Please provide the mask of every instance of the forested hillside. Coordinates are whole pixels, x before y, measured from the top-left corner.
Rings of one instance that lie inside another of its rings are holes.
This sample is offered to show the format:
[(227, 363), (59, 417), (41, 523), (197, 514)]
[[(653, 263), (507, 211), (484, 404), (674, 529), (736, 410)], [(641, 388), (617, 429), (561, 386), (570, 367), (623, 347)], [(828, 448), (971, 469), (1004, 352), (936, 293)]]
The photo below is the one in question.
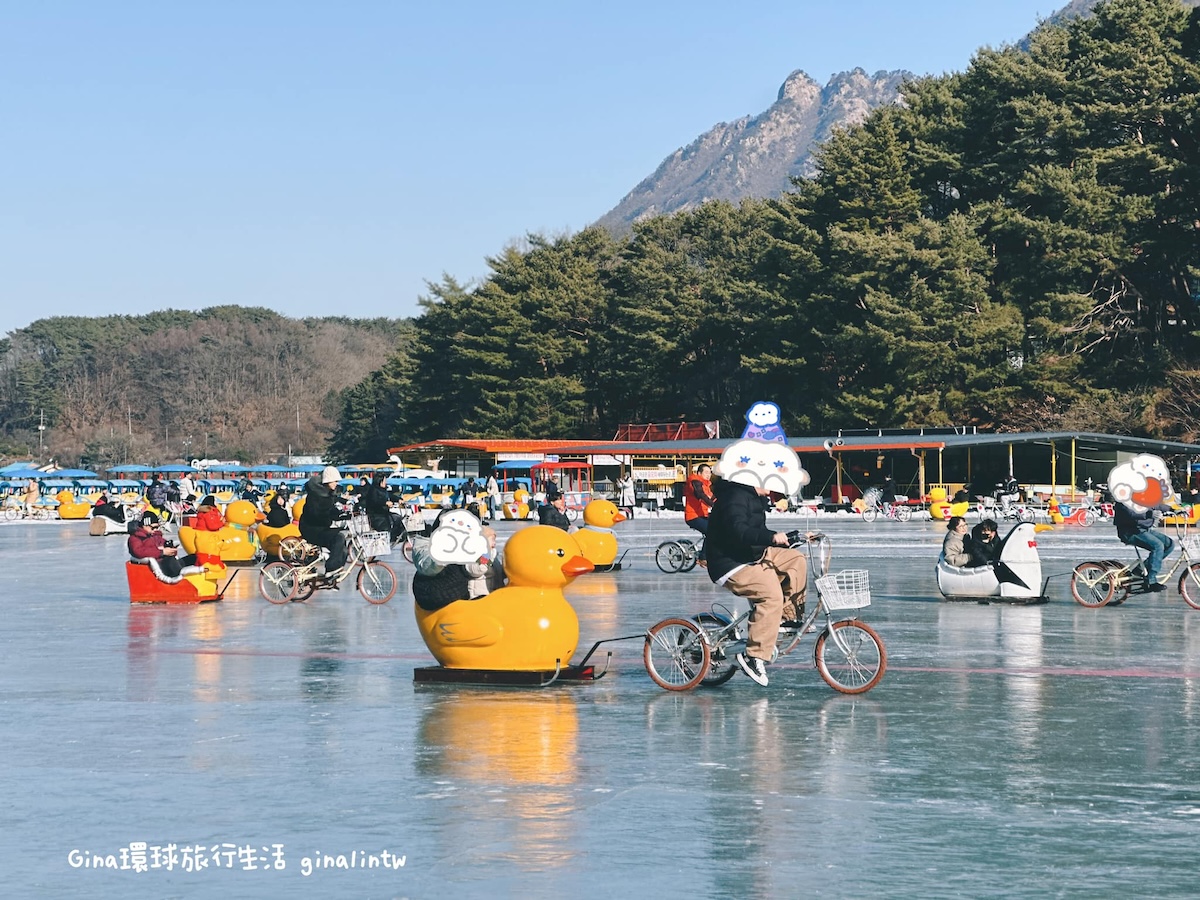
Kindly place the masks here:
[(707, 204), (686, 213), (643, 220), (619, 243), (596, 228), (556, 240), (535, 237), (490, 259), (491, 277), (472, 289), (447, 278), (425, 298), (412, 341), (345, 396), (335, 447), (347, 456), (364, 447), (441, 436), (608, 437), (620, 422), (721, 419), (730, 427), (756, 398), (777, 399), (792, 433), (839, 428), (959, 424), (998, 429), (1081, 428), (1195, 439), (1200, 415), (1200, 379), (1196, 327), (1200, 280), (1200, 16), (1175, 0), (1113, 0), (1089, 18), (1038, 30), (1027, 49), (982, 50), (966, 72), (907, 83), (903, 104), (877, 109), (861, 127), (837, 132), (820, 152), (816, 177), (779, 200)]
[[(410, 327), (407, 322), (334, 318), (294, 320), (265, 309), (218, 307), (197, 312), (169, 310), (142, 316), (44, 318), (0, 341), (0, 448), (7, 455), (37, 454), (40, 436), (46, 455), (96, 468), (126, 461), (153, 462), (208, 455), (259, 462), (288, 452), (317, 454), (324, 449), (339, 409), (341, 392), (365, 378), (403, 343)], [(39, 435), (36, 429), (44, 421), (47, 429)]]

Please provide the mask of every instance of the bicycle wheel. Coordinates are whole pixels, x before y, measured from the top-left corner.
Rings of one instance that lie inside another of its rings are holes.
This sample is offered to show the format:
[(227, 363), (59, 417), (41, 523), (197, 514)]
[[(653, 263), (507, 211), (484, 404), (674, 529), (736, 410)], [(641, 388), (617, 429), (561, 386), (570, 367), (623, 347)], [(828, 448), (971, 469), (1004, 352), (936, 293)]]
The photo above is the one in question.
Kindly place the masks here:
[(396, 592), (398, 582), (395, 572), (387, 564), (377, 561), (369, 561), (363, 563), (357, 577), (356, 586), (361, 595), (369, 602), (376, 605), (387, 603), (392, 598)]
[(1028, 508), (1023, 507), (1018, 512), (1018, 520), (1022, 523), (1030, 523), (1034, 522), (1035, 514), (1033, 510)]
[(406, 562), (411, 563), (413, 562), (413, 544), (412, 540), (405, 540), (401, 547), (401, 553)]
[(1086, 527), (1092, 526), (1097, 520), (1097, 514), (1090, 508), (1086, 508), (1084, 511), (1081, 524)]
[(842, 620), (831, 624), (817, 639), (814, 657), (820, 675), (834, 690), (848, 694), (861, 694), (873, 688), (882, 678), (886, 669), (886, 651), (882, 640), (872, 628), (857, 620)]
[(689, 620), (677, 618), (669, 618), (658, 623), (650, 628), (647, 634), (644, 649), (644, 663), (648, 673), (654, 682), (666, 690), (675, 691), (689, 690), (700, 684), (708, 673), (711, 658), (708, 644), (699, 625)]
[(294, 568), (286, 562), (277, 561), (269, 564), (262, 569), (259, 576), (259, 589), (263, 597), (273, 604), (284, 604), (290, 602), (297, 591), (297, 576)]
[(693, 570), (697, 564), (698, 560), (698, 551), (693, 541), (684, 539), (678, 542), (684, 554), (682, 563), (679, 569), (680, 572), (685, 572)]
[(1179, 582), (1179, 591), (1185, 602), (1194, 609), (1200, 609), (1200, 563), (1191, 563), (1181, 575)]
[(294, 536), (283, 537), (279, 544), (279, 558), (284, 561), (291, 562), (297, 562), (303, 559), (304, 555), (304, 543), (301, 538)]
[(906, 505), (895, 506), (896, 516), (897, 520), (901, 522), (907, 522), (911, 520), (912, 514), (912, 510)]
[(862, 517), (865, 522), (872, 523), (878, 519), (879, 511), (873, 507), (867, 507), (862, 510)]
[(21, 512), (19, 508), (15, 507), (6, 507), (4, 510), (4, 518), (10, 521), (14, 521), (20, 518)]
[(1111, 569), (1101, 562), (1085, 562), (1078, 565), (1072, 573), (1070, 585), (1072, 595), (1078, 604), (1091, 608), (1096, 608), (1106, 605), (1113, 597), (1115, 586), (1115, 578)]
[(579, 510), (573, 507), (569, 507), (565, 510), (565, 514), (569, 522), (575, 522), (579, 516)]
[(660, 570), (666, 573), (679, 572), (684, 562), (684, 550), (676, 541), (666, 541), (659, 545), (656, 551), (655, 558), (656, 563)]
[(311, 598), (316, 590), (316, 584), (315, 579), (311, 577), (305, 580), (299, 580), (296, 587), (296, 593), (291, 597), (292, 602), (304, 602)]
[(709, 647), (710, 661), (708, 672), (701, 680), (701, 684), (706, 687), (718, 686), (727, 682), (738, 670), (734, 656), (726, 652), (728, 644), (741, 639), (742, 635), (740, 627), (724, 633), (719, 637), (715, 636), (731, 624), (727, 618), (710, 613), (703, 613), (693, 617), (710, 637)]

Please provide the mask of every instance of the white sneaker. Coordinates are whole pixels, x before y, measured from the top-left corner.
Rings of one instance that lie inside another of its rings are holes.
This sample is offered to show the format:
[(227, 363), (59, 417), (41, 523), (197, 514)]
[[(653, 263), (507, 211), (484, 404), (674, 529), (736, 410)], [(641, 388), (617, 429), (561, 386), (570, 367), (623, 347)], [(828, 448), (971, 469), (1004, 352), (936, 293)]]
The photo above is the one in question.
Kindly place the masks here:
[(736, 661), (744, 673), (761, 686), (766, 687), (768, 684), (768, 678), (765, 669), (765, 665), (762, 660), (754, 657), (750, 657), (743, 653), (739, 653), (736, 657)]

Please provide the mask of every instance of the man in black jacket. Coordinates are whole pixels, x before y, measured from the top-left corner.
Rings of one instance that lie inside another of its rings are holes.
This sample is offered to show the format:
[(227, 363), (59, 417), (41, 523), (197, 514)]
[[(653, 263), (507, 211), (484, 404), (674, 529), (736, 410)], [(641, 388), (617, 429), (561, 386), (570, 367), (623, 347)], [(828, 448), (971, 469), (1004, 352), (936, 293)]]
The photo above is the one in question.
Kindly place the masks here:
[(737, 655), (738, 666), (759, 685), (767, 686), (766, 664), (773, 656), (780, 626), (786, 621), (789, 627), (795, 627), (802, 619), (807, 580), (807, 563), (804, 554), (788, 547), (788, 535), (784, 532), (773, 532), (766, 527), (766, 511), (769, 493), (766, 488), (719, 478), (712, 483), (715, 501), (709, 516), (706, 553), (711, 581), (750, 601), (751, 612), (745, 653)]
[(546, 502), (538, 508), (539, 524), (557, 527), (565, 531), (570, 531), (570, 522), (565, 512), (566, 503), (565, 498), (558, 486), (551, 484), (546, 493)]

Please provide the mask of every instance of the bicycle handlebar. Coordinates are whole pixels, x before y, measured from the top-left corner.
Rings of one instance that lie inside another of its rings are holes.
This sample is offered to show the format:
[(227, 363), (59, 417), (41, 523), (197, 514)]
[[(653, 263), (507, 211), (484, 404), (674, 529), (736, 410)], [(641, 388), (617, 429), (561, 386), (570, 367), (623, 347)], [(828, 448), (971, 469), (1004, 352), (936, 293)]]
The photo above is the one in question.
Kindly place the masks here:
[(818, 532), (810, 533), (803, 533), (798, 530), (788, 531), (787, 536), (789, 546), (804, 545), (811, 542), (817, 542), (825, 540), (826, 536), (822, 533)]

